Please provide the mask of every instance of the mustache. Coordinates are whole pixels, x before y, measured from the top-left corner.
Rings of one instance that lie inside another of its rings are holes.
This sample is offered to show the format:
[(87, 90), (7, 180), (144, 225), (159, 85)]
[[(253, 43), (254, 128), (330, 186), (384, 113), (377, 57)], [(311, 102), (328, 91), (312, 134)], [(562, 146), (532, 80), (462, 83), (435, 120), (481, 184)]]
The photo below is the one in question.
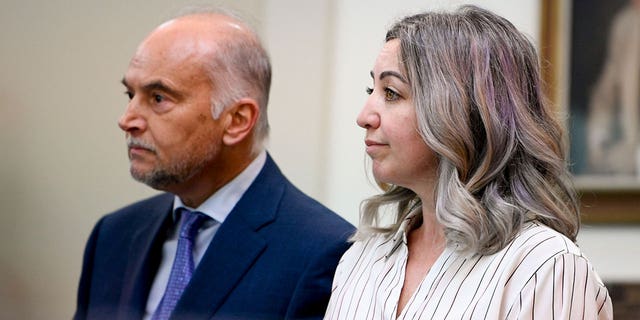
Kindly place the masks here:
[(130, 136), (128, 136), (126, 142), (129, 149), (134, 148), (140, 148), (145, 149), (154, 153), (156, 152), (156, 149), (154, 145), (150, 143), (138, 138), (134, 138)]

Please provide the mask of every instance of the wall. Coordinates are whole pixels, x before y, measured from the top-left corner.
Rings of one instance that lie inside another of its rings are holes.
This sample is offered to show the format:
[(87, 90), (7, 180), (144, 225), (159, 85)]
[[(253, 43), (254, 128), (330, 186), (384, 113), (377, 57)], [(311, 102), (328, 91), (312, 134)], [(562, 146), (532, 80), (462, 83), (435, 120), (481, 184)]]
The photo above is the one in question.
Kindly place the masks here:
[[(126, 103), (120, 80), (139, 41), (157, 24), (190, 1), (155, 0), (152, 7), (147, 1), (5, 0), (0, 15), (0, 71), (0, 171), (0, 199), (4, 207), (0, 222), (0, 319), (61, 319), (70, 317), (75, 307), (75, 294), (84, 244), (92, 226), (105, 213), (156, 192), (129, 178), (123, 135), (115, 124)], [(283, 170), (297, 185), (356, 224), (359, 201), (376, 191), (367, 180), (362, 140), (364, 132), (355, 125), (355, 118), (365, 98), (364, 88), (370, 84), (369, 71), (381, 45), (385, 29), (395, 17), (422, 9), (448, 7), (463, 1), (380, 1), (360, 1), (228, 0), (223, 2), (253, 17), (272, 56), (274, 79), (270, 108), (272, 131), (270, 149)], [(640, 242), (638, 227), (586, 227), (579, 240), (605, 279), (640, 279), (637, 267), (640, 254), (626, 244)], [(477, 2), (506, 16), (537, 40), (538, 20), (538, 1), (492, 0)]]
[[(151, 189), (135, 182), (129, 177), (124, 138), (116, 123), (127, 102), (120, 80), (137, 45), (150, 30), (189, 1), (155, 0), (152, 7), (148, 1), (4, 0), (0, 12), (0, 130), (0, 200), (3, 205), (0, 224), (0, 319), (69, 319), (75, 307), (75, 296), (84, 245), (91, 229), (100, 216), (121, 206), (154, 193)], [(233, 6), (252, 15), (261, 15), (264, 10), (259, 0), (233, 0)]]

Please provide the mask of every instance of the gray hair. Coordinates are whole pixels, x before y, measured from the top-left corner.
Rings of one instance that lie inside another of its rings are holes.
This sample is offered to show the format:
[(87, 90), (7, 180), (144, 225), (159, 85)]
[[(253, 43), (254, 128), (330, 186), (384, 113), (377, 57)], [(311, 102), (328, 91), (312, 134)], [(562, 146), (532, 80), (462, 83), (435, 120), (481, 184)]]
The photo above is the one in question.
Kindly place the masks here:
[(249, 32), (226, 38), (217, 44), (220, 51), (206, 66), (214, 88), (211, 99), (213, 117), (217, 119), (224, 110), (234, 102), (244, 97), (250, 97), (256, 100), (260, 109), (260, 114), (254, 130), (255, 145), (254, 152), (262, 150), (269, 133), (269, 126), (267, 112), (267, 108), (271, 83), (271, 64), (268, 54), (264, 48), (256, 31), (250, 24), (237, 13), (230, 10), (217, 7), (205, 6), (191, 6), (182, 10), (175, 18), (197, 15), (220, 15), (230, 18), (245, 28)]
[[(475, 254), (492, 254), (504, 248), (528, 220), (538, 221), (575, 240), (580, 226), (578, 201), (566, 163), (565, 132), (553, 114), (543, 91), (536, 51), (532, 43), (507, 20), (488, 11), (474, 6), (464, 6), (452, 13), (430, 12), (405, 17), (391, 27), (385, 40), (400, 39), (400, 60), (410, 84), (415, 105), (418, 129), (426, 144), (438, 155), (438, 183), (435, 189), (436, 217), (444, 227), (445, 236), (449, 244), (457, 245), (460, 251)], [(421, 201), (412, 190), (391, 185), (381, 194), (363, 201), (361, 208), (361, 229), (354, 239), (362, 239), (378, 233), (393, 234), (407, 215), (421, 208)], [(396, 213), (393, 225), (379, 226), (383, 208), (392, 205)]]

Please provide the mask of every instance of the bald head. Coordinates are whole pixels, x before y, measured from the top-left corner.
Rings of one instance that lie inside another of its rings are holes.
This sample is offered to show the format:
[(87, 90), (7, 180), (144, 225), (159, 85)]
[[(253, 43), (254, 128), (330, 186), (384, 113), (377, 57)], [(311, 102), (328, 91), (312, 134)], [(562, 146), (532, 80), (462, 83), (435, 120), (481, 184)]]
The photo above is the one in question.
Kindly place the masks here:
[(204, 55), (209, 55), (214, 59), (217, 47), (224, 46), (224, 42), (233, 41), (258, 43), (256, 37), (253, 33), (245, 24), (230, 17), (216, 13), (201, 13), (178, 17), (162, 24), (149, 34), (145, 40), (140, 45), (138, 52), (146, 47), (156, 45), (165, 45), (164, 49), (179, 53), (186, 49), (188, 53), (197, 51)]
[(212, 115), (217, 118), (224, 109), (242, 98), (252, 98), (259, 104), (260, 114), (253, 134), (257, 144), (256, 148), (260, 149), (268, 134), (267, 106), (271, 79), (271, 68), (268, 56), (255, 32), (245, 23), (237, 18), (225, 13), (208, 11), (202, 12), (188, 13), (165, 22), (152, 31), (140, 45), (131, 63), (146, 59), (146, 55), (152, 54), (166, 58), (166, 61), (180, 61), (190, 68), (202, 68), (210, 79), (212, 87)]

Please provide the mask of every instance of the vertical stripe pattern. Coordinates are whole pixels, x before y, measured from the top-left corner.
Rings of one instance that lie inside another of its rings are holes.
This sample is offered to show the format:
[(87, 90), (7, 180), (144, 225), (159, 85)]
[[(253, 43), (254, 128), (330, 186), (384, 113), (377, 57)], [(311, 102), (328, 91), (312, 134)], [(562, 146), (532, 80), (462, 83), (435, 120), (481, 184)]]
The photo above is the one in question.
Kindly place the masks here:
[[(526, 225), (516, 238), (502, 250), (492, 255), (470, 257), (462, 255), (449, 246), (436, 261), (418, 287), (397, 319), (407, 320), (420, 319), (612, 319), (612, 304), (606, 288), (590, 263), (577, 246), (563, 235), (541, 224), (533, 222)], [(325, 319), (396, 319), (397, 305), (403, 285), (408, 252), (405, 230), (408, 224), (408, 219), (394, 237), (388, 238), (377, 236), (354, 244), (343, 256), (336, 271), (330, 300)]]

